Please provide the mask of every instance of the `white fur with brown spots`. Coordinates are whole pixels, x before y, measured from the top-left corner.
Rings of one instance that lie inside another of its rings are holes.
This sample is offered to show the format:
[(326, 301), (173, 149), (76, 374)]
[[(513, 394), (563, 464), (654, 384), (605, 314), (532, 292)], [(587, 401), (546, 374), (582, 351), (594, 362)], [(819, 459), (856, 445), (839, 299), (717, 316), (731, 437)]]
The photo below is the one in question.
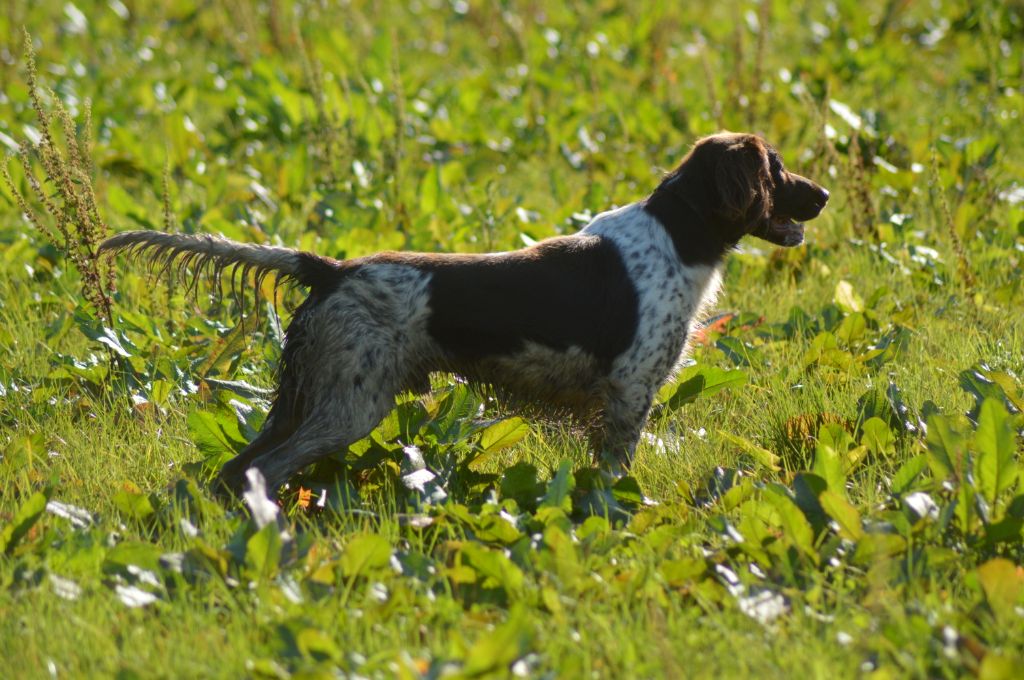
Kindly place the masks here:
[(654, 396), (685, 355), (695, 324), (719, 291), (723, 258), (747, 233), (786, 247), (803, 242), (803, 221), (819, 215), (829, 193), (811, 181), (784, 170), (776, 151), (757, 136), (727, 133), (702, 139), (647, 199), (601, 214), (575, 235), (551, 239), (518, 251), (483, 255), (390, 253), (343, 261), (287, 249), (238, 244), (222, 238), (143, 231), (118, 234), (102, 244), (102, 251), (133, 251), (165, 266), (208, 268), (215, 274), (253, 271), (258, 279), (274, 272), (310, 288), (287, 330), (275, 400), (262, 431), (220, 474), (221, 488), (240, 493), (248, 467), (260, 469), (272, 489), (311, 463), (366, 436), (392, 408), (398, 392), (427, 390), (431, 373), (450, 372), (495, 388), (513, 401), (574, 414), (588, 429), (597, 462), (617, 473), (629, 467)]

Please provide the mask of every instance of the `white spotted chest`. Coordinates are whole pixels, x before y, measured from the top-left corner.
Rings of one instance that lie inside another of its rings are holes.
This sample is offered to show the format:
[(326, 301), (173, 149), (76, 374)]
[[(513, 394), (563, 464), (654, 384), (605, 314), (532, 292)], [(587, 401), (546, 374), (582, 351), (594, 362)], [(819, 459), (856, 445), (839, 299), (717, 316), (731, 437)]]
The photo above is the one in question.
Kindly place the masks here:
[(677, 365), (684, 357), (694, 325), (714, 302), (721, 284), (720, 266), (687, 266), (680, 261), (670, 238), (661, 223), (644, 211), (641, 204), (635, 203), (600, 215), (582, 231), (611, 239), (619, 249), (638, 295), (638, 324), (633, 344), (613, 363), (612, 378), (629, 381), (640, 380), (656, 388), (670, 377)]

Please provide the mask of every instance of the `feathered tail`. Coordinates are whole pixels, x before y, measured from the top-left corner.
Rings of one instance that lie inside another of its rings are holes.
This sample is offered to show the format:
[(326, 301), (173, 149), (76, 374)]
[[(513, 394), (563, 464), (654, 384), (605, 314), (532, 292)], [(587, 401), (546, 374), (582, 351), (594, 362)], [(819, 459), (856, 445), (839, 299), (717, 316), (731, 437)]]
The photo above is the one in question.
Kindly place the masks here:
[(173, 268), (182, 273), (191, 268), (193, 278), (190, 288), (194, 287), (197, 277), (204, 272), (209, 273), (215, 281), (219, 281), (224, 271), (228, 269), (232, 282), (240, 275), (244, 285), (250, 273), (254, 275), (257, 288), (268, 275), (276, 273), (279, 279), (291, 280), (309, 287), (314, 287), (333, 277), (339, 270), (337, 261), (310, 253), (279, 247), (239, 243), (224, 238), (207, 235), (170, 234), (156, 231), (129, 231), (110, 237), (99, 246), (100, 253), (124, 251), (131, 255), (146, 257), (153, 266), (165, 271)]

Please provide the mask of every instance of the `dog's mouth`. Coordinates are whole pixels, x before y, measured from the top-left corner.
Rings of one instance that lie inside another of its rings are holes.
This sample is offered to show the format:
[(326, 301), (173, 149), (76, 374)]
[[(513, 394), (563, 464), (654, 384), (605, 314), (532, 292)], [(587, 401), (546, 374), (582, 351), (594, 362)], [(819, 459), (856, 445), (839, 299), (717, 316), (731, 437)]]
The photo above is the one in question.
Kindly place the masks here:
[(785, 247), (792, 247), (800, 245), (804, 242), (804, 224), (786, 216), (773, 215), (762, 223), (752, 234), (774, 244)]

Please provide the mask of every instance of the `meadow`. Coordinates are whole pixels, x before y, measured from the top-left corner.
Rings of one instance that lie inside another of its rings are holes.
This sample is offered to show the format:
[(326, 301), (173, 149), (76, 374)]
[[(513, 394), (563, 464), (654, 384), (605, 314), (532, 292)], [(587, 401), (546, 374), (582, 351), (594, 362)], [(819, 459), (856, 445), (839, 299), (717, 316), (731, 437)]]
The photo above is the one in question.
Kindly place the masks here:
[[(873, 677), (1024, 677), (1024, 248), (1024, 5), (1017, 1), (647, 2), (204, 0), (8, 0), (0, 17), (0, 142), (7, 154), (0, 186), (0, 664), (3, 677)], [(275, 504), (216, 501), (206, 488), (211, 475), (253, 436), (266, 414), (284, 328), (302, 290), (186, 284), (125, 261), (96, 258), (96, 245), (107, 233), (147, 228), (202, 232), (351, 258), (385, 249), (479, 252), (510, 249), (576, 230), (599, 212), (643, 198), (699, 137), (723, 129), (757, 131), (778, 147), (789, 167), (830, 188), (833, 198), (800, 247), (783, 251), (751, 238), (728, 258), (724, 289), (686, 367), (660, 394), (630, 475), (609, 491), (596, 482), (585, 442), (569, 424), (517, 417), (449, 376), (438, 375), (431, 396), (406, 395), (371, 436), (294, 479)]]

